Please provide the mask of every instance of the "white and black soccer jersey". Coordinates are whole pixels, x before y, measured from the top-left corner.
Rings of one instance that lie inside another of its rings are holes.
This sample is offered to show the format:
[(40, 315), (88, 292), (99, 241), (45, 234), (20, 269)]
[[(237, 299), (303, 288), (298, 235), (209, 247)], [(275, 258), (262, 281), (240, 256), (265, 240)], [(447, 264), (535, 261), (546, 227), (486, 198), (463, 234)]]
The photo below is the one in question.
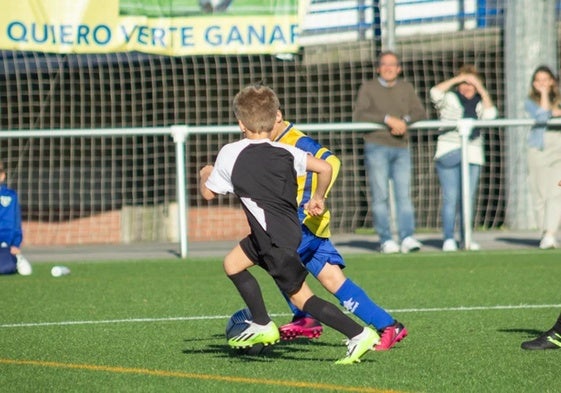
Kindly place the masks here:
[[(224, 146), (219, 152), (212, 173), (205, 184), (208, 189), (218, 194), (233, 193), (239, 197), (248, 220), (252, 233), (261, 247), (271, 244), (281, 247), (287, 247), (296, 250), (301, 240), (301, 229), (297, 214), (297, 182), (296, 177), (304, 174), (306, 170), (307, 153), (294, 147), (270, 141), (266, 139), (254, 140), (244, 139)], [(262, 236), (266, 236), (269, 240), (262, 242)]]

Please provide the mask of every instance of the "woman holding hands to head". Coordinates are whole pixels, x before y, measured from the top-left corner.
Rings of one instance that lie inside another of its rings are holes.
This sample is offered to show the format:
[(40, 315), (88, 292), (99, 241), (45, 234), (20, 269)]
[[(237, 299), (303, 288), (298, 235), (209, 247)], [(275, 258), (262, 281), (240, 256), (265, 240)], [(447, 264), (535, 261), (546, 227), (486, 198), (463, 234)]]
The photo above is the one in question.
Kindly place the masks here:
[(541, 249), (557, 248), (557, 233), (561, 219), (561, 189), (557, 185), (557, 180), (561, 171), (561, 126), (547, 126), (547, 122), (551, 117), (561, 117), (561, 95), (559, 91), (557, 78), (549, 67), (542, 65), (537, 67), (532, 76), (529, 95), (525, 101), (525, 108), (529, 115), (537, 121), (528, 134), (528, 182), (531, 193), (536, 221), (542, 237), (539, 245)]
[[(437, 143), (435, 158), (436, 167), (442, 190), (442, 200), (441, 216), (443, 228), (443, 251), (456, 251), (458, 247), (455, 235), (456, 217), (459, 216), (460, 234), (459, 238), (460, 244), (464, 244), (463, 218), (462, 214), (461, 143), (461, 138), (457, 128), (441, 130)], [(431, 100), (438, 112), (441, 120), (458, 120), (462, 118), (487, 119), (493, 119), (497, 117), (497, 109), (474, 66), (465, 64), (459, 71), (457, 75), (434, 86), (430, 91)], [(473, 202), (479, 180), (480, 170), (485, 160), (483, 146), (483, 139), (478, 128), (474, 128), (469, 138), (468, 150), (470, 195)], [(471, 250), (480, 248), (476, 243), (471, 242)]]

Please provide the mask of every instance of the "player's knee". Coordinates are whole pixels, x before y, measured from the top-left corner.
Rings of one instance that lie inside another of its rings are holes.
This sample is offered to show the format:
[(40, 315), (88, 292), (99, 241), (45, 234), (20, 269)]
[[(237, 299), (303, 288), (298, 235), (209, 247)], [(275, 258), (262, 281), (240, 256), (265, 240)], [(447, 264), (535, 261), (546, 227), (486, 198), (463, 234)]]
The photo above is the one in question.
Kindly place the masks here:
[(324, 288), (330, 292), (330, 293), (335, 294), (340, 287), (342, 286), (346, 279), (345, 275), (343, 273), (341, 268), (337, 265), (326, 264), (324, 267), (316, 277), (320, 282)]
[(234, 274), (239, 273), (240, 271), (236, 265), (236, 260), (230, 255), (232, 254), (229, 254), (224, 258), (223, 263), (223, 268), (226, 275), (230, 276)]

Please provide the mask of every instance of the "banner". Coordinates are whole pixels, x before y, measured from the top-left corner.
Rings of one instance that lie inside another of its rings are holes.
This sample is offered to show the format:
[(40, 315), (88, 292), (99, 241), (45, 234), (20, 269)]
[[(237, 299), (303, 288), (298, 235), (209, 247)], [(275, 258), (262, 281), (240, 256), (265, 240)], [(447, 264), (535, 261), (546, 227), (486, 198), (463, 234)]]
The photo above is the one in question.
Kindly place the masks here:
[(174, 56), (224, 54), (297, 53), (298, 23), (298, 0), (102, 0), (19, 0), (3, 6), (0, 15), (0, 49), (57, 53), (100, 53), (133, 51)]

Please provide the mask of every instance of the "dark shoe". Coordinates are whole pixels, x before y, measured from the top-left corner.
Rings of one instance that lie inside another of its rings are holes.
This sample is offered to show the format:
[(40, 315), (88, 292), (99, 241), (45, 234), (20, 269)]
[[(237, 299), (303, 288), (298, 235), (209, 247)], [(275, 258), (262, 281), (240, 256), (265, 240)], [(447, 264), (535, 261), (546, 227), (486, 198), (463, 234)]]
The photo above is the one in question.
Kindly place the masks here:
[(553, 330), (549, 330), (533, 340), (528, 341), (521, 343), (521, 349), (532, 350), (561, 349), (561, 335)]

